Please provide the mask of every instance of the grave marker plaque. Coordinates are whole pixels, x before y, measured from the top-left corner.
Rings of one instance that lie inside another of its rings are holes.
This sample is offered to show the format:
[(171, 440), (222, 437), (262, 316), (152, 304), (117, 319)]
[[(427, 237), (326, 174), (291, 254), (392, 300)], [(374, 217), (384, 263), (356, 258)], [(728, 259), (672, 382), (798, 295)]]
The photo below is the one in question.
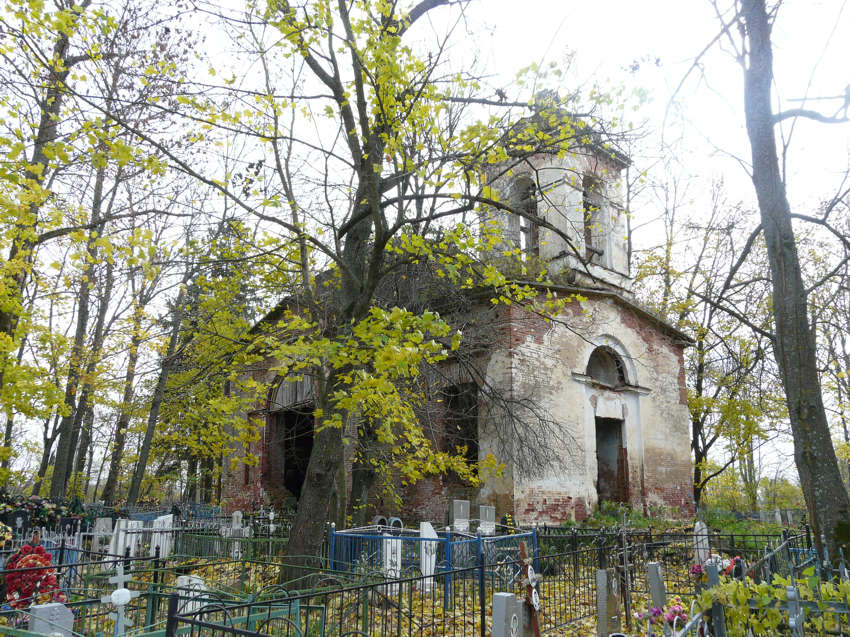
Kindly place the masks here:
[(479, 529), (483, 535), (495, 535), (495, 514), (496, 516), (495, 506), (490, 506), (482, 505), (479, 507), (480, 523)]
[(526, 619), (527, 612), (524, 607), (524, 603), (513, 594), (506, 592), (501, 592), (493, 594), (493, 628), (492, 637), (528, 637), (531, 633), (530, 622)]
[(116, 521), (109, 550), (110, 555), (120, 556), (124, 557), (127, 547), (130, 547), (130, 556), (136, 556), (136, 548), (140, 545), (142, 537), (143, 522), (139, 520), (120, 519)]
[(618, 581), (613, 569), (597, 569), (596, 574), (597, 620), (597, 637), (607, 637), (611, 634), (619, 632), (620, 626), (620, 599)]
[(73, 633), (74, 615), (70, 608), (60, 603), (50, 603), (48, 604), (34, 605), (30, 607), (29, 611), (31, 618), (30, 620), (29, 631), (46, 635), (59, 635), (63, 637), (72, 637)]
[(456, 532), (469, 532), (469, 524), (470, 504), (468, 500), (452, 500), (452, 522), (453, 520), (452, 530)]

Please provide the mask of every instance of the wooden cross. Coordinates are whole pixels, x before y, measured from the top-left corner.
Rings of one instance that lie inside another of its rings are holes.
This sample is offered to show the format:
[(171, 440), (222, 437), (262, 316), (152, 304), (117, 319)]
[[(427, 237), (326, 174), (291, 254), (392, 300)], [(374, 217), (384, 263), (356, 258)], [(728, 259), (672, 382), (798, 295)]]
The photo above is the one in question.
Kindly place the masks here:
[(533, 559), (528, 554), (525, 541), (520, 541), (520, 555), (523, 565), (520, 582), (525, 586), (525, 591), (526, 595), (524, 601), (529, 608), (531, 617), (531, 623), (534, 633), (534, 637), (540, 637), (539, 622), (538, 614), (541, 607), (537, 583), (540, 578), (535, 572), (533, 566)]

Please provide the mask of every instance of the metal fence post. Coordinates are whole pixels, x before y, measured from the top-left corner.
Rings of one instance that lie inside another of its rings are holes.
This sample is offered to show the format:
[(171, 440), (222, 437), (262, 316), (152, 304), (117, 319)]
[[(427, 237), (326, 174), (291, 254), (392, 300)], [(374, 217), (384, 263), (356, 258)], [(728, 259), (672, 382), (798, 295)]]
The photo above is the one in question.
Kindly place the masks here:
[(152, 600), (152, 611), (153, 613), (152, 618), (156, 616), (158, 612), (159, 600), (159, 584), (161, 576), (160, 571), (161, 566), (160, 561), (160, 552), (161, 550), (159, 544), (155, 548), (154, 571), (152, 575), (152, 580), (154, 592), (151, 598)]
[(480, 623), (480, 637), (486, 637), (486, 613), (485, 602), (486, 598), (485, 593), (485, 578), (484, 574), (485, 564), (485, 557), (482, 544), (482, 537), (480, 528), (477, 533), (477, 548), (478, 570), (479, 601)]
[(169, 598), (168, 611), (165, 629), (165, 637), (175, 637), (177, 626), (177, 613), (179, 598), (177, 591), (171, 593)]
[(536, 572), (540, 572), (539, 561), (539, 548), (538, 531), (536, 522), (532, 530), (532, 537), (534, 557), (534, 567)]
[(336, 570), (335, 565), (334, 559), (335, 555), (335, 523), (331, 522), (330, 526), (329, 549), (329, 565), (331, 570)]
[(452, 569), (452, 553), (451, 532), (451, 528), (447, 526), (446, 528), (445, 547), (445, 552), (447, 568), (447, 572), (444, 579), (444, 609), (447, 610), (453, 608), (453, 603), (452, 596), (453, 592)]

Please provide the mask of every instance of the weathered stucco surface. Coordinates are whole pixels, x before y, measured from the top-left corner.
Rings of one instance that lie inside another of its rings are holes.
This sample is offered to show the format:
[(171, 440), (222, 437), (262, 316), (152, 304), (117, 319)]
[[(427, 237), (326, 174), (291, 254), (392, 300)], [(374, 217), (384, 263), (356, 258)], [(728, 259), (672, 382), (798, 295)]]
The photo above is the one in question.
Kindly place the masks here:
[[(445, 403), (439, 398), (446, 387), (486, 380), (486, 385), (511, 400), (526, 401), (546, 417), (539, 437), (527, 435), (534, 419), (505, 436), (496, 407), (481, 392), (477, 408), (479, 458), (491, 453), (507, 464), (500, 476), (488, 475), (480, 489), (473, 489), (452, 476), (430, 477), (403, 489), (405, 521), (446, 521), (451, 499), (461, 497), (496, 506), (499, 515), (511, 511), (522, 524), (584, 519), (599, 503), (600, 495), (648, 511), (657, 507), (684, 513), (693, 511), (688, 415), (683, 358), (684, 336), (634, 305), (629, 269), (629, 245), (620, 174), (627, 160), (607, 150), (593, 147), (562, 160), (548, 155), (533, 156), (522, 166), (494, 177), (493, 185), (505, 201), (528, 214), (524, 217), (502, 211), (488, 212), (488, 219), (501, 225), (508, 248), (519, 247), (530, 258), (546, 262), (550, 271), (574, 287), (555, 289), (565, 296), (580, 290), (584, 300), (570, 302), (559, 317), (550, 322), (515, 306), (494, 306), (482, 298), (448, 319), (464, 333), (464, 347), (472, 352), (473, 364), (447, 360), (433, 387), (425, 382), (428, 399), (420, 417), (424, 431), (436, 448), (445, 448)], [(261, 457), (260, 466), (225, 473), (225, 490), (232, 504), (268, 497), (261, 487), (268, 455), (267, 432), (252, 450)], [(596, 348), (609, 353), (618, 362), (613, 384), (588, 375), (588, 362)], [(521, 445), (554, 458), (535, 464), (516, 460)], [(375, 496), (370, 505), (382, 514), (399, 514), (388, 501)], [(268, 381), (273, 361), (267, 361), (251, 373)], [(560, 234), (530, 221), (536, 215), (558, 229)], [(271, 405), (265, 404), (256, 407), (263, 414)]]
[[(553, 440), (562, 463), (542, 468), (542, 475), (528, 476), (514, 473), (512, 486), (502, 483), (481, 490), (482, 499), (494, 500), (494, 491), (511, 488), (516, 516), (521, 523), (554, 522), (584, 518), (597, 504), (596, 417), (622, 419), (628, 470), (628, 501), (637, 508), (662, 507), (686, 512), (692, 510), (692, 496), (687, 403), (684, 399), (681, 344), (645, 317), (611, 297), (589, 295), (583, 303), (573, 302), (558, 321), (546, 322), (521, 310), (514, 310), (509, 351), (493, 352), (487, 372), (492, 379), (510, 377), (514, 394), (533, 396), (567, 432), (561, 441)], [(627, 385), (611, 390), (585, 376), (590, 354), (599, 346), (608, 346), (618, 353), (625, 364)]]

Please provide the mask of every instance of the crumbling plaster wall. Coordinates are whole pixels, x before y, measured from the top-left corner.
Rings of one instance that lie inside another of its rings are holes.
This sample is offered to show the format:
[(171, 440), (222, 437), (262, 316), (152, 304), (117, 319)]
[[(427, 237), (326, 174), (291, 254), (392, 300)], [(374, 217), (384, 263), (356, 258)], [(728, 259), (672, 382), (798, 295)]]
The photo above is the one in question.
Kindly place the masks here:
[[(622, 410), (625, 423), (625, 446), (628, 454), (629, 500), (636, 507), (657, 505), (687, 511), (692, 508), (692, 496), (688, 420), (680, 346), (652, 322), (609, 296), (592, 296), (583, 303), (571, 302), (558, 321), (549, 323), (522, 310), (514, 308), (509, 352), (493, 352), (487, 374), (492, 377), (509, 375), (513, 392), (532, 396), (563, 426), (564, 436), (553, 442), (562, 461), (558, 466), (542, 467), (539, 475), (523, 475), (513, 471), (513, 497), (516, 516), (521, 523), (554, 522), (584, 518), (597, 504), (595, 414), (598, 405), (610, 416), (613, 406)], [(616, 392), (591, 383), (584, 374), (590, 354), (598, 345), (608, 345), (620, 353), (626, 363), (629, 387)]]

